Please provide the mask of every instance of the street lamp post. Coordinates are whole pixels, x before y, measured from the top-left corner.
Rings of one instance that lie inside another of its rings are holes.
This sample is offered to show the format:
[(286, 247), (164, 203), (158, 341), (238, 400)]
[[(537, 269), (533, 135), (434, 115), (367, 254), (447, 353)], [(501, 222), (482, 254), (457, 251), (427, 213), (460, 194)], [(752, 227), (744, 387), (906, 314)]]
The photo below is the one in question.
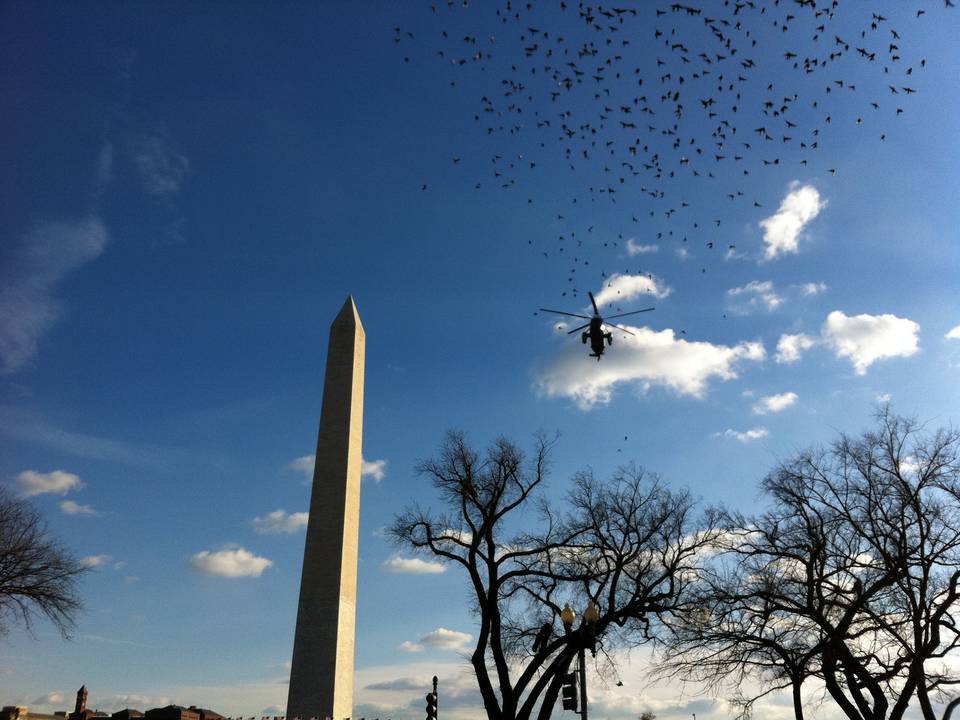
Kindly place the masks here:
[[(588, 720), (588, 711), (586, 681), (586, 666), (585, 655), (586, 643), (581, 642), (578, 651), (578, 668), (580, 691), (580, 712), (581, 720)], [(582, 619), (580, 629), (585, 631), (590, 642), (591, 653), (595, 655), (595, 626), (599, 618), (599, 609), (591, 599), (588, 604)], [(575, 613), (567, 602), (561, 612), (560, 617), (564, 626), (565, 634), (569, 635), (576, 617)]]

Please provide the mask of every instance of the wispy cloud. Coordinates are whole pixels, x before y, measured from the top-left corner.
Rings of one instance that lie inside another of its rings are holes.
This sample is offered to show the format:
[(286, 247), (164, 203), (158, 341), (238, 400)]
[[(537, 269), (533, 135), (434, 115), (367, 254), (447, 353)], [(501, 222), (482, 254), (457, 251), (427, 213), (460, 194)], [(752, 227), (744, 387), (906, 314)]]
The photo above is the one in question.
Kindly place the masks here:
[(43, 494), (56, 494), (63, 495), (74, 490), (80, 490), (84, 485), (78, 475), (60, 470), (44, 473), (33, 470), (25, 470), (17, 475), (16, 480), (21, 495), (28, 497)]
[[(426, 648), (457, 651), (462, 650), (469, 644), (472, 638), (470, 634), (440, 627), (419, 638), (416, 642), (406, 641), (397, 648), (407, 652), (421, 652)], [(375, 688), (367, 686), (371, 689), (399, 689), (382, 685)]]
[(615, 386), (636, 381), (645, 389), (654, 385), (665, 386), (681, 394), (697, 397), (703, 396), (711, 379), (729, 380), (737, 377), (737, 367), (744, 362), (758, 362), (765, 358), (764, 346), (757, 342), (743, 342), (733, 346), (678, 339), (672, 329), (656, 331), (643, 327), (628, 327), (633, 336), (614, 333), (616, 339), (612, 349), (599, 363), (588, 357), (580, 344), (568, 343), (558, 360), (537, 375), (536, 389), (542, 396), (571, 398), (582, 410), (610, 402)]
[(442, 563), (427, 561), (419, 558), (394, 555), (382, 563), (382, 567), (391, 572), (415, 574), (437, 574), (445, 572), (446, 566)]
[(154, 195), (168, 195), (177, 193), (190, 168), (189, 160), (174, 148), (170, 140), (159, 134), (140, 135), (129, 143), (129, 148), (131, 157), (139, 173), (142, 182), (147, 192)]
[(874, 315), (864, 314), (849, 316), (840, 311), (833, 311), (828, 315), (822, 331), (824, 342), (832, 348), (838, 358), (846, 358), (851, 361), (857, 375), (864, 375), (869, 366), (880, 359), (911, 356), (918, 351), (919, 323), (890, 314)]
[(63, 500), (59, 505), (61, 512), (67, 515), (77, 515), (100, 516), (99, 512), (95, 510), (92, 506), (80, 504), (72, 500)]
[(37, 706), (43, 706), (62, 705), (68, 702), (68, 696), (66, 693), (58, 691), (53, 691), (34, 698), (30, 704)]
[[(361, 458), (361, 477), (369, 478), (378, 483), (386, 477), (386, 471), (389, 463), (387, 459), (369, 460)], [(289, 463), (286, 467), (297, 472), (303, 473), (306, 479), (310, 480), (313, 476), (316, 459), (314, 453), (296, 458)]]
[(441, 627), (423, 636), (419, 639), (419, 643), (428, 647), (449, 650), (461, 650), (471, 641), (472, 637), (470, 634)]
[(807, 335), (802, 334), (782, 334), (778, 341), (775, 357), (776, 362), (782, 364), (791, 364), (799, 361), (805, 351), (811, 348), (817, 343), (816, 339)]
[[(415, 677), (403, 677), (370, 683), (364, 687), (368, 690), (394, 690), (416, 692), (426, 687), (430, 688), (431, 680), (429, 674)], [(404, 645), (411, 645), (408, 640)]]
[(813, 296), (825, 292), (828, 288), (826, 284), (822, 282), (808, 282), (801, 285), (801, 291), (804, 296)]
[(613, 274), (605, 283), (602, 289), (595, 297), (596, 302), (599, 307), (611, 302), (627, 302), (645, 294), (651, 295), (659, 299), (665, 298), (672, 290), (664, 284), (662, 280), (650, 275)]
[(92, 555), (81, 558), (81, 563), (84, 567), (93, 568), (101, 567), (109, 563), (112, 559), (111, 555), (102, 554), (97, 555)]
[(633, 256), (658, 252), (659, 248), (658, 244), (643, 244), (639, 243), (633, 238), (629, 238), (626, 245), (628, 255)]
[(273, 561), (255, 554), (241, 547), (237, 547), (216, 551), (205, 550), (197, 553), (190, 558), (190, 564), (197, 571), (203, 574), (227, 578), (258, 577), (268, 568), (273, 565)]
[(741, 314), (746, 314), (760, 307), (772, 312), (783, 303), (783, 299), (776, 291), (772, 281), (758, 281), (754, 280), (740, 287), (731, 288), (727, 290), (727, 295), (733, 302), (732, 309)]
[(715, 437), (727, 439), (732, 439), (742, 443), (747, 443), (768, 437), (769, 433), (767, 429), (762, 427), (758, 427), (750, 430), (740, 431), (729, 429), (722, 432), (715, 433)]
[(944, 337), (946, 339), (951, 339), (960, 340), (960, 325), (957, 325), (947, 332)]
[(314, 471), (315, 459), (315, 454), (310, 454), (298, 457), (288, 463), (287, 468), (304, 474), (305, 476), (312, 477)]
[(257, 517), (251, 523), (254, 531), (260, 534), (291, 534), (306, 528), (308, 523), (308, 512), (302, 512), (286, 513), (283, 509), (279, 509)]
[(61, 303), (54, 296), (57, 286), (66, 275), (99, 256), (108, 243), (108, 231), (99, 218), (90, 217), (77, 221), (39, 223), (15, 241), (9, 253), (0, 253), (0, 329), (0, 374), (16, 373), (36, 355), (41, 339), (63, 315)]
[(378, 483), (386, 477), (386, 469), (389, 462), (384, 459), (369, 461), (362, 458), (361, 465), (361, 477), (370, 477), (373, 481)]
[(802, 185), (796, 181), (790, 184), (790, 191), (783, 199), (777, 212), (761, 221), (760, 225), (764, 231), (763, 241), (765, 245), (764, 260), (772, 260), (783, 254), (798, 252), (799, 239), (803, 230), (820, 212), (826, 204), (817, 189), (810, 185)]
[(135, 444), (66, 430), (51, 423), (38, 413), (13, 406), (0, 406), (0, 435), (49, 448), (80, 457), (113, 461), (140, 467), (167, 463), (172, 459), (182, 459), (182, 453), (167, 447), (162, 452), (154, 447)]
[(763, 415), (780, 412), (795, 404), (798, 398), (797, 394), (793, 392), (786, 392), (762, 397), (753, 406), (752, 410), (754, 414)]
[(114, 145), (108, 141), (102, 144), (97, 159), (97, 165), (95, 170), (94, 183), (94, 191), (93, 195), (95, 200), (99, 199), (107, 187), (112, 183), (113, 177)]

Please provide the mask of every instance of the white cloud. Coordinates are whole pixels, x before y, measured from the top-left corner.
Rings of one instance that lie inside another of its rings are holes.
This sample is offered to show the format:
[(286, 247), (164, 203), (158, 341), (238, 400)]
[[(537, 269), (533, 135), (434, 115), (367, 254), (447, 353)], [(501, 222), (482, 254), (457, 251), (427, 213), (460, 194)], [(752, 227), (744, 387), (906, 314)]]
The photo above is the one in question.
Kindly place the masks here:
[[(396, 648), (402, 652), (415, 653), (423, 652), (424, 646), (420, 644), (409, 641), (404, 641)], [(375, 688), (371, 687), (370, 689), (396, 689), (394, 688), (381, 687)]]
[(647, 328), (628, 327), (633, 336), (614, 333), (616, 340), (610, 351), (598, 363), (591, 359), (579, 343), (568, 343), (559, 359), (537, 376), (537, 390), (546, 397), (569, 397), (582, 409), (609, 402), (616, 384), (634, 381), (642, 382), (644, 386), (663, 385), (679, 393), (699, 397), (704, 394), (710, 379), (730, 380), (737, 377), (736, 366), (743, 361), (760, 361), (766, 356), (763, 346), (757, 342), (742, 342), (732, 346), (718, 345), (703, 341), (678, 340), (671, 328), (657, 332)]
[(254, 531), (260, 534), (291, 534), (307, 527), (308, 517), (308, 512), (296, 512), (287, 514), (283, 509), (279, 509), (257, 517), (251, 523)]
[(64, 276), (100, 255), (108, 242), (108, 230), (98, 218), (92, 217), (72, 222), (45, 222), (39, 224), (19, 238), (10, 253), (0, 254), (0, 333), (0, 374), (13, 374), (33, 358), (38, 349), (40, 340), (62, 315), (61, 305), (52, 295)]
[(96, 568), (104, 566), (112, 560), (111, 556), (104, 554), (92, 555), (84, 557), (80, 560), (81, 564), (85, 567), (92, 568)]
[(232, 578), (245, 577), (258, 577), (268, 568), (273, 565), (272, 561), (264, 557), (260, 557), (241, 547), (216, 551), (202, 551), (191, 556), (190, 563), (195, 570), (204, 574), (215, 576)]
[(175, 150), (169, 141), (159, 135), (143, 135), (130, 143), (131, 156), (147, 192), (154, 195), (168, 195), (176, 193), (189, 170), (190, 164), (186, 157)]
[(960, 340), (960, 325), (957, 325), (946, 333), (944, 337), (946, 339), (953, 339)]
[(26, 497), (42, 494), (56, 494), (63, 495), (73, 490), (78, 490), (85, 485), (77, 475), (59, 470), (48, 473), (42, 473), (32, 470), (27, 470), (20, 473), (16, 478), (21, 494)]
[(815, 218), (826, 204), (822, 199), (818, 191), (811, 185), (801, 185), (796, 181), (790, 184), (790, 190), (782, 201), (778, 210), (775, 214), (761, 221), (760, 225), (764, 230), (763, 240), (766, 245), (764, 259), (771, 260), (782, 254), (798, 252), (798, 244), (800, 235), (806, 225)]
[[(379, 482), (385, 478), (388, 461), (383, 459), (369, 461), (362, 457), (361, 462), (361, 476), (371, 478), (375, 482)], [(314, 471), (315, 461), (315, 454), (309, 454), (294, 459), (287, 466), (288, 469), (303, 473), (307, 479), (312, 479)]]
[(448, 650), (462, 650), (469, 644), (472, 638), (470, 634), (452, 630), (441, 627), (435, 630), (430, 632), (423, 636), (418, 640), (418, 644), (427, 647)]
[(361, 464), (361, 476), (370, 478), (378, 483), (386, 477), (386, 468), (389, 462), (384, 459), (369, 461), (362, 459)]
[(60, 502), (59, 507), (64, 514), (71, 515), (84, 515), (97, 516), (100, 514), (93, 508), (89, 505), (83, 505), (71, 500), (65, 500)]
[(719, 437), (727, 439), (733, 439), (742, 443), (746, 443), (767, 437), (769, 434), (767, 428), (759, 427), (745, 431), (737, 431), (732, 429), (728, 429), (722, 432), (715, 433), (715, 437)]
[(399, 555), (395, 555), (382, 563), (383, 567), (391, 572), (417, 574), (436, 574), (445, 572), (446, 566), (441, 563), (426, 561), (419, 558), (404, 557)]
[(824, 340), (834, 351), (838, 358), (843, 357), (848, 358), (853, 364), (857, 375), (865, 374), (869, 366), (878, 360), (893, 357), (908, 357), (918, 352), (918, 335), (920, 327), (916, 322), (890, 314), (874, 315), (863, 314), (850, 317), (839, 311), (833, 311), (827, 317), (822, 333)]
[(809, 282), (801, 285), (801, 292), (806, 296), (813, 296), (826, 291), (828, 288), (826, 284), (822, 282)]
[[(96, 707), (101, 710), (112, 712), (127, 708), (144, 708), (161, 707), (169, 704), (173, 701), (168, 696), (155, 696), (133, 693), (130, 694), (117, 694), (109, 696), (97, 696), (96, 701)], [(71, 699), (69, 704), (72, 706), (74, 700)]]
[(38, 697), (33, 700), (30, 705), (48, 706), (53, 705), (61, 705), (67, 703), (69, 699), (68, 694), (58, 691), (54, 691)]
[(634, 238), (629, 238), (626, 246), (628, 255), (633, 256), (641, 254), (655, 253), (658, 252), (659, 248), (657, 244), (638, 244)]
[(309, 477), (312, 477), (314, 471), (315, 459), (314, 453), (296, 458), (290, 462), (287, 466), (288, 469), (300, 472)]
[(775, 360), (777, 363), (786, 364), (797, 362), (801, 357), (804, 352), (814, 346), (817, 341), (813, 338), (804, 334), (782, 334), (777, 344), (777, 351), (775, 355)]
[(890, 393), (880, 393), (875, 398), (876, 402), (882, 404), (886, 404), (891, 402), (892, 396)]
[(792, 392), (783, 393), (761, 397), (752, 409), (753, 413), (762, 415), (779, 412), (791, 406), (797, 401), (798, 397), (796, 393)]
[(690, 252), (686, 248), (680, 247), (675, 250), (677, 257), (682, 261), (687, 260), (690, 256)]
[(670, 294), (671, 289), (663, 285), (661, 281), (651, 275), (640, 275), (612, 274), (604, 285), (603, 289), (595, 295), (595, 300), (599, 308), (612, 301), (627, 302), (644, 294), (649, 294), (659, 299), (664, 298)]
[[(371, 690), (388, 690), (411, 691), (418, 691), (424, 688), (429, 688), (431, 684), (431, 679), (429, 675), (424, 675), (413, 677), (402, 677), (370, 683), (364, 686), (364, 689)], [(410, 646), (414, 644), (407, 641), (401, 646)], [(414, 652), (419, 652), (423, 649), (421, 647)]]
[(732, 288), (726, 291), (728, 296), (737, 300), (735, 310), (744, 314), (762, 304), (769, 312), (783, 304), (783, 298), (777, 294), (771, 281), (752, 281), (743, 286)]

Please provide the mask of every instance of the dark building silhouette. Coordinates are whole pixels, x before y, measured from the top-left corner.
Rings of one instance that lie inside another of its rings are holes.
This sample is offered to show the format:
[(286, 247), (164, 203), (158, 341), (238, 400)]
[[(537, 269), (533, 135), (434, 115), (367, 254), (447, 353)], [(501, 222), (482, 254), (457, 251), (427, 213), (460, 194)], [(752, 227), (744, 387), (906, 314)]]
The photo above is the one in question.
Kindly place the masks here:
[(108, 717), (107, 713), (96, 710), (91, 710), (87, 709), (86, 705), (88, 697), (88, 692), (84, 684), (77, 692), (74, 711), (66, 716), (68, 720), (91, 720), (94, 718), (101, 718)]
[(169, 705), (164, 707), (147, 710), (144, 716), (145, 720), (200, 720), (200, 712), (196, 709), (191, 709), (176, 705)]
[(114, 712), (111, 716), (111, 720), (137, 720), (144, 717), (144, 713), (138, 710), (127, 708)]
[(198, 712), (200, 720), (226, 720), (228, 719), (212, 710), (204, 708), (199, 708), (192, 705), (187, 710)]

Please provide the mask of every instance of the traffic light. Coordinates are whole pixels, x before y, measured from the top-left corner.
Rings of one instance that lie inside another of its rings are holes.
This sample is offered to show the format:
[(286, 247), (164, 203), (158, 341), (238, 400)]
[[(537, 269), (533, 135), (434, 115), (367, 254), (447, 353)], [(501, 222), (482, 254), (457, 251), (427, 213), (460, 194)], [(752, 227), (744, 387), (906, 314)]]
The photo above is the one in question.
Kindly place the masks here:
[(437, 720), (438, 715), (437, 700), (437, 693), (428, 693), (426, 696), (426, 720)]
[(575, 672), (565, 674), (561, 688), (562, 700), (562, 706), (564, 710), (578, 711), (577, 677)]

